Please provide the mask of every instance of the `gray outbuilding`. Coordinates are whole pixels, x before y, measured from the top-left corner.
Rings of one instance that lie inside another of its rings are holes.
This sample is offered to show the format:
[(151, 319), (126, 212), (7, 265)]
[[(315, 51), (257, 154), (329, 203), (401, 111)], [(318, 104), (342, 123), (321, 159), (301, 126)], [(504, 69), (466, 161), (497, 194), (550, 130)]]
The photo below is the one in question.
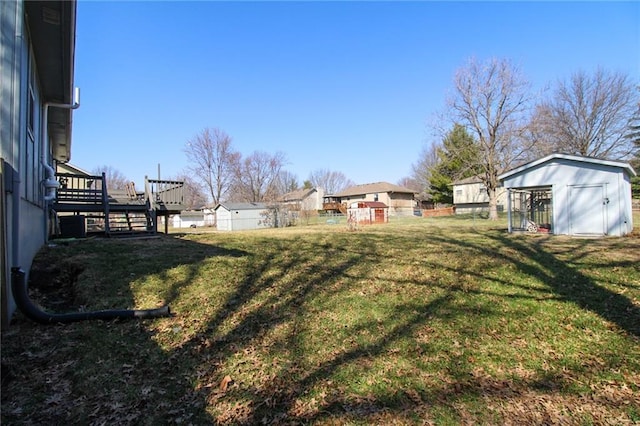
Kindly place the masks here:
[(217, 229), (221, 231), (232, 231), (256, 229), (265, 228), (269, 227), (266, 215), (268, 208), (265, 203), (259, 203), (250, 202), (246, 203), (220, 203), (214, 209), (216, 216)]
[(630, 179), (637, 174), (628, 163), (566, 154), (551, 154), (502, 174), (499, 178), (508, 192), (507, 205), (510, 232), (516, 231), (543, 232), (576, 236), (622, 236), (632, 232), (633, 227), (631, 191)]

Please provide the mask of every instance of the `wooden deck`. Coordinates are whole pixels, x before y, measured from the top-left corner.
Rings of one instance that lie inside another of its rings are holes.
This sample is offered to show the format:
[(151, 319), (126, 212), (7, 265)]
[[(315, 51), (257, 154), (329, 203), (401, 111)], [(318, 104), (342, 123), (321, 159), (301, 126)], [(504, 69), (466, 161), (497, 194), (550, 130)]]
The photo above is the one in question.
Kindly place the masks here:
[[(157, 233), (157, 218), (163, 216), (168, 219), (169, 215), (178, 214), (185, 209), (183, 191), (184, 183), (180, 181), (156, 180), (145, 179), (145, 192), (137, 192), (132, 184), (123, 190), (113, 190), (109, 191), (105, 175), (97, 176), (88, 176), (63, 173), (57, 173), (56, 177), (60, 183), (55, 199), (51, 207), (58, 217), (74, 215), (80, 215), (86, 217), (86, 227), (88, 232), (101, 232), (109, 236), (122, 235), (142, 232), (147, 233)], [(165, 220), (165, 231), (169, 220)]]

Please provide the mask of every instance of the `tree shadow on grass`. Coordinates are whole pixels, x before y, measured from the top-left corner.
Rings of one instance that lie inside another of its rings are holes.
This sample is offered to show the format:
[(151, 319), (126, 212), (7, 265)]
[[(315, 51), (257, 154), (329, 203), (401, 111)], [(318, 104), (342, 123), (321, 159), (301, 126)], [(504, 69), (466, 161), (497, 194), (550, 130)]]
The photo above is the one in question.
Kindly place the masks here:
[[(148, 328), (149, 324), (165, 321), (172, 322), (175, 318), (140, 321), (89, 321), (67, 324), (38, 325), (27, 319), (21, 312), (16, 312), (10, 328), (2, 332), (2, 424), (155, 424), (188, 422), (203, 423), (211, 422), (202, 405), (192, 399), (193, 387), (189, 380), (191, 363), (186, 366), (156, 343)], [(170, 280), (166, 272), (182, 265), (196, 265), (205, 260), (218, 257), (235, 258), (245, 256), (246, 252), (182, 240), (178, 237), (164, 237), (146, 240), (124, 241), (101, 239), (59, 243), (54, 241), (38, 253), (31, 268), (29, 289), (32, 300), (47, 312), (58, 313), (112, 309), (144, 309), (158, 306), (139, 306), (132, 293), (131, 282), (155, 273), (166, 280), (167, 293), (164, 301), (170, 304), (197, 274), (197, 269), (189, 270), (183, 281)]]
[[(594, 281), (574, 265), (581, 259), (583, 250), (574, 250), (568, 261), (559, 259), (552, 251), (553, 240), (538, 240), (534, 243), (526, 244), (515, 236), (510, 236), (505, 233), (494, 233), (487, 236), (500, 244), (526, 256), (527, 262), (513, 258), (506, 258), (525, 274), (537, 277), (555, 293), (562, 300), (573, 303), (583, 309), (594, 313), (604, 319), (613, 323), (631, 335), (640, 337), (640, 308), (627, 297), (608, 289)], [(629, 262), (613, 261), (597, 265), (610, 267), (629, 266)], [(580, 241), (580, 246), (588, 246), (591, 240), (585, 239)]]
[[(275, 424), (373, 422), (418, 422), (432, 419), (434, 406), (450, 410), (456, 420), (460, 401), (477, 398), (506, 399), (532, 391), (552, 391), (563, 388), (563, 377), (544, 372), (517, 382), (492, 376), (478, 369), (463, 346), (439, 339), (475, 342), (478, 333), (487, 333), (472, 323), (500, 317), (491, 299), (551, 300), (549, 296), (525, 283), (501, 282), (504, 287), (519, 286), (525, 293), (493, 293), (474, 284), (483, 280), (501, 280), (487, 271), (473, 269), (472, 256), (492, 250), (472, 239), (459, 240), (441, 231), (427, 235), (438, 254), (412, 274), (417, 252), (403, 256), (402, 247), (420, 241), (418, 235), (361, 233), (333, 233), (315, 238), (300, 237), (274, 238), (257, 234), (239, 242), (225, 242), (229, 249), (211, 239), (166, 237), (143, 256), (137, 255), (136, 243), (101, 248), (90, 260), (104, 276), (92, 281), (96, 296), (114, 291), (123, 293), (110, 301), (133, 304), (134, 296), (126, 277), (153, 277), (163, 283), (158, 297), (176, 307), (174, 317), (146, 322), (87, 323), (43, 328), (19, 319), (18, 330), (3, 338), (3, 356), (17, 368), (16, 378), (2, 400), (2, 424), (99, 423), (138, 424)], [(611, 321), (637, 337), (638, 313), (631, 301), (604, 288), (545, 248), (493, 230), (481, 235), (500, 249), (487, 259), (512, 265), (525, 277), (535, 277), (551, 289), (555, 300), (570, 301)], [(430, 336), (430, 323), (451, 323), (456, 336)], [(375, 301), (391, 291), (397, 299), (386, 310), (368, 311)], [(442, 371), (417, 379), (410, 374), (422, 374), (419, 362), (442, 364)], [(201, 312), (187, 312), (180, 309), (196, 306), (185, 298), (202, 300)], [(402, 274), (376, 269), (392, 263), (401, 266)], [(126, 268), (110, 279), (109, 261)], [(462, 254), (467, 259), (451, 265), (444, 257)], [(609, 311), (613, 309), (629, 309), (628, 318)], [(489, 299), (475, 302), (470, 296), (483, 293)], [(371, 386), (358, 388), (354, 383), (372, 380)], [(404, 299), (403, 292), (424, 289)], [(382, 377), (367, 377), (369, 367)], [(398, 380), (399, 384), (383, 385), (383, 380)], [(309, 352), (309, 348), (323, 353), (321, 357)], [(337, 305), (348, 312), (333, 312)], [(435, 385), (426, 380), (445, 380)]]

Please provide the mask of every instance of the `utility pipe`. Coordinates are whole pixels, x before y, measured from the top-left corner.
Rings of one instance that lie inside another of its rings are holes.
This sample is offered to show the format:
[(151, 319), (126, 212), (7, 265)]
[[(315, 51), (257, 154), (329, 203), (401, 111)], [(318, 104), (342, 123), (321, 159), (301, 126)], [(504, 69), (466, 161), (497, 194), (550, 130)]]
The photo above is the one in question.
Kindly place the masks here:
[(60, 108), (74, 110), (80, 107), (80, 89), (76, 87), (73, 96), (73, 103), (70, 104), (47, 102), (44, 105), (42, 131), (42, 136), (41, 163), (45, 171), (44, 187), (45, 191), (43, 198), (45, 202), (52, 201), (55, 197), (55, 190), (59, 187), (59, 183), (55, 178), (55, 171), (52, 166), (47, 163), (47, 156), (49, 148), (48, 121), (48, 115), (50, 107)]
[(14, 298), (18, 307), (27, 317), (35, 322), (42, 324), (68, 323), (90, 320), (105, 320), (107, 321), (117, 319), (146, 319), (172, 316), (168, 305), (156, 309), (140, 310), (107, 310), (84, 312), (60, 314), (56, 314), (48, 313), (42, 310), (31, 301), (28, 294), (25, 272), (19, 267), (11, 267), (12, 281), (12, 289)]

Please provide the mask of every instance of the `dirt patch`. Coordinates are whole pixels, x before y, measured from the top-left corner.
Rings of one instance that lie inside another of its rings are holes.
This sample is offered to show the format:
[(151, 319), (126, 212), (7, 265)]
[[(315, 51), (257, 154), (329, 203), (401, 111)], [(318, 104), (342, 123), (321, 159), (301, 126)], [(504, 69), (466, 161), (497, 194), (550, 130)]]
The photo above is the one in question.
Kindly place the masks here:
[(38, 253), (33, 262), (29, 275), (29, 292), (31, 300), (43, 307), (55, 312), (67, 312), (78, 306), (79, 302), (77, 299), (75, 290), (79, 275), (83, 272), (85, 267), (81, 264), (71, 259), (62, 259), (49, 248), (45, 248)]

